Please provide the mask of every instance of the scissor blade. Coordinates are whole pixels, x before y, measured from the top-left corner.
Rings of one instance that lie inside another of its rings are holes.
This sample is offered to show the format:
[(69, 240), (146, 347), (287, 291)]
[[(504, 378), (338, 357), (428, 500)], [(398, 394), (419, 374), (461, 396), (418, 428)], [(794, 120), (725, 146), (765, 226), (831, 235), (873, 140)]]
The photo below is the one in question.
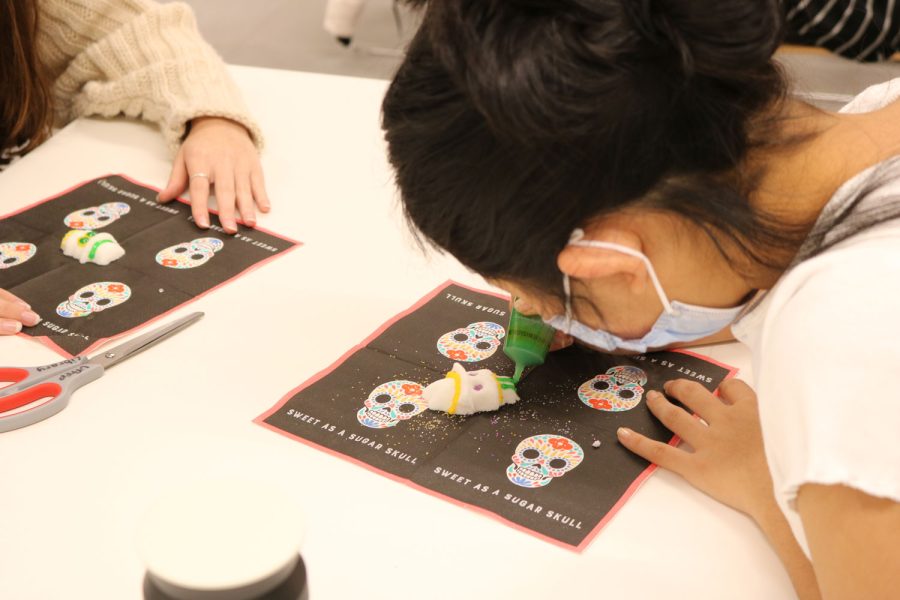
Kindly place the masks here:
[(153, 330), (134, 339), (116, 346), (91, 357), (89, 362), (108, 368), (123, 360), (133, 356), (178, 332), (199, 320), (205, 314), (202, 312), (195, 312), (172, 322), (162, 327)]

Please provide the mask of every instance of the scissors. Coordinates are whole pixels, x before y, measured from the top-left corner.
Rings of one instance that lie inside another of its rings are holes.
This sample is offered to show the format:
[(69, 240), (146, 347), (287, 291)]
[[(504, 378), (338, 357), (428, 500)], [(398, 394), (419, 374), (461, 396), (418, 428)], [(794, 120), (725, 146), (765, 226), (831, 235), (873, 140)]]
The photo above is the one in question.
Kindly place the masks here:
[[(66, 407), (73, 392), (83, 386), (101, 377), (106, 369), (137, 354), (187, 327), (200, 319), (204, 313), (195, 312), (90, 358), (80, 357), (47, 365), (28, 368), (12, 367), (0, 368), (0, 381), (12, 382), (7, 387), (0, 389), (0, 433), (28, 426), (53, 416)], [(46, 398), (44, 402), (17, 412), (10, 412)]]

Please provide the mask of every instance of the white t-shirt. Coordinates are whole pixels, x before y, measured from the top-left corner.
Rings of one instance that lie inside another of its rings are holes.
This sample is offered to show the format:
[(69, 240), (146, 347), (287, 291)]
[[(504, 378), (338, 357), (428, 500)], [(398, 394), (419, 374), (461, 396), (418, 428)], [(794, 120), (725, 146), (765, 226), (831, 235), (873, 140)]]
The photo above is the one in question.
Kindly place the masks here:
[[(752, 310), (739, 319), (732, 327), (737, 338), (751, 347), (763, 436), (777, 500), (802, 548), (810, 554), (795, 502), (799, 488), (806, 483), (846, 485), (872, 496), (900, 501), (900, 219), (894, 219), (857, 234), (792, 267)], [(868, 210), (885, 206), (888, 201), (900, 203), (900, 161), (892, 160), (865, 170), (839, 188), (823, 212), (812, 233), (836, 234), (832, 221), (875, 175), (882, 181), (850, 215), (864, 221)], [(900, 99), (900, 78), (868, 89), (854, 99), (841, 112), (869, 112)]]

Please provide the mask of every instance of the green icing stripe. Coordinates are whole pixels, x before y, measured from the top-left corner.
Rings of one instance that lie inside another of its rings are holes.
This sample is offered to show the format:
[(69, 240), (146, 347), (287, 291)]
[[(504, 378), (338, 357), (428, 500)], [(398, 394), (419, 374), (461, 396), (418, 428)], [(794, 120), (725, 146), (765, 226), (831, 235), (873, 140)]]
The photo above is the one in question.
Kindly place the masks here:
[(511, 378), (507, 377), (499, 377), (498, 375), (497, 380), (500, 385), (501, 389), (515, 389), (515, 386)]
[(95, 243), (94, 243), (90, 251), (88, 256), (89, 260), (94, 260), (97, 251), (99, 247), (106, 243), (111, 243), (113, 240), (101, 240)]

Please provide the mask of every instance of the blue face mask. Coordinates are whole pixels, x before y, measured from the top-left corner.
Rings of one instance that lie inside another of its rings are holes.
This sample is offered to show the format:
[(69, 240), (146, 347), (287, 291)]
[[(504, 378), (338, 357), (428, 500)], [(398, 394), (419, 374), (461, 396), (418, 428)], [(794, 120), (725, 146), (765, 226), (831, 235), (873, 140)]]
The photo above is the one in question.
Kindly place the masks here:
[(732, 308), (709, 308), (682, 303), (677, 301), (669, 302), (650, 261), (644, 254), (619, 244), (583, 239), (584, 231), (576, 228), (568, 244), (579, 246), (599, 248), (617, 251), (642, 260), (664, 308), (663, 312), (647, 334), (638, 339), (627, 340), (605, 331), (593, 329), (573, 319), (572, 313), (570, 281), (568, 275), (564, 273), (563, 281), (565, 296), (565, 316), (557, 316), (545, 321), (550, 325), (592, 346), (605, 351), (622, 350), (640, 353), (646, 352), (648, 348), (657, 348), (680, 342), (690, 342), (716, 333), (734, 321), (746, 303)]

